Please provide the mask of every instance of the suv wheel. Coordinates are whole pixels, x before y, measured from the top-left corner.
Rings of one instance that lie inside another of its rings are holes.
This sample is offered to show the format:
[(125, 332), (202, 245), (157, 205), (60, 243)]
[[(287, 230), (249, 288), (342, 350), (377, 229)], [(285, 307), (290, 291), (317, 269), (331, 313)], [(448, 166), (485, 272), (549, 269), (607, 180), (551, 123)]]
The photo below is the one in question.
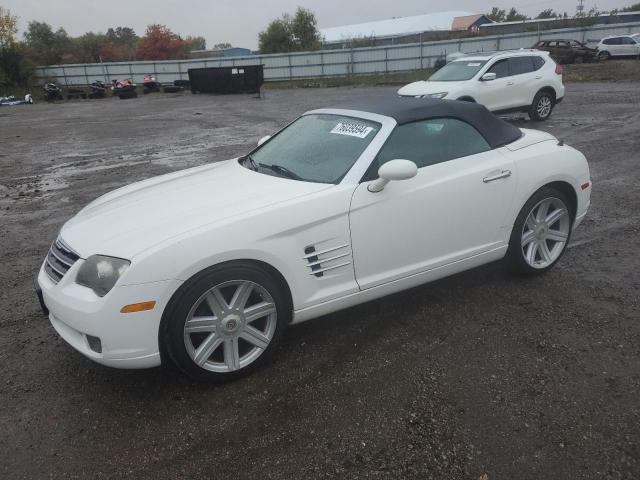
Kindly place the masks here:
[(609, 60), (610, 56), (609, 52), (605, 51), (602, 51), (598, 53), (598, 60), (603, 61)]
[(552, 94), (546, 91), (541, 91), (536, 94), (532, 103), (529, 113), (531, 120), (536, 121), (544, 121), (550, 116), (554, 106), (555, 100)]

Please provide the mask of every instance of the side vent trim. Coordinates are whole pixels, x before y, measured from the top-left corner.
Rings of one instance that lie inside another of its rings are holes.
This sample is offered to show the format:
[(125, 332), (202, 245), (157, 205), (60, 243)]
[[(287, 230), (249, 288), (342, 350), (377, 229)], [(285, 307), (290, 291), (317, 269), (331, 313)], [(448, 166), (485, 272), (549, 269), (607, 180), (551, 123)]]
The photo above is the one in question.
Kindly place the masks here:
[[(307, 261), (307, 266), (312, 270), (308, 273), (317, 277), (323, 277), (325, 272), (329, 271), (350, 265), (351, 261), (342, 262), (338, 264), (331, 264), (334, 260), (344, 259), (351, 256), (350, 248), (350, 244), (347, 243), (333, 247), (317, 250), (314, 245), (307, 246), (304, 250), (304, 255), (302, 259)], [(326, 258), (320, 258), (320, 256), (333, 253), (334, 254)], [(347, 249), (346, 251), (340, 252), (341, 249)]]

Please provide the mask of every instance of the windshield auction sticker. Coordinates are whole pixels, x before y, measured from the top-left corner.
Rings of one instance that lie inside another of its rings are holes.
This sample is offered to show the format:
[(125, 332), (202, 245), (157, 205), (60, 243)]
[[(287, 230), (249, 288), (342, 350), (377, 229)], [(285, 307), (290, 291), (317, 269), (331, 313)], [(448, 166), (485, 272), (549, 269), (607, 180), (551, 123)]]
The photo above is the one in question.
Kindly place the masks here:
[(333, 134), (352, 136), (363, 139), (367, 137), (369, 133), (374, 129), (368, 126), (350, 123), (346, 123), (340, 122), (329, 132)]

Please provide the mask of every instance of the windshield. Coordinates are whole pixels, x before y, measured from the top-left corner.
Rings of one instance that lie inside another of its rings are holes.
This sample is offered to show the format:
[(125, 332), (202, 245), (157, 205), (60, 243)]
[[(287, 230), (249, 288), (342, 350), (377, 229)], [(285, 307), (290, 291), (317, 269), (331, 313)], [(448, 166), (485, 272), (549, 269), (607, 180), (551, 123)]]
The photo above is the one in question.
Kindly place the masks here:
[(260, 172), (304, 181), (337, 184), (350, 169), (381, 128), (379, 123), (358, 118), (326, 114), (314, 114), (301, 117), (251, 154), (252, 163)]
[(486, 63), (486, 61), (455, 61), (446, 65), (432, 75), (429, 79), (429, 81), (462, 81), (472, 79)]

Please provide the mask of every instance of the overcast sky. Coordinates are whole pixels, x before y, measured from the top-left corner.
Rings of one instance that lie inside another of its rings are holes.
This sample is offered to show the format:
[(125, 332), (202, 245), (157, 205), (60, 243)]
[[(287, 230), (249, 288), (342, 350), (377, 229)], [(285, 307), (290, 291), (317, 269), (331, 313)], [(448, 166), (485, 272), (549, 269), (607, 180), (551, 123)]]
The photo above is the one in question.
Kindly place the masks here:
[[(493, 5), (507, 9), (512, 6), (533, 17), (542, 10), (550, 8), (573, 15), (578, 0), (516, 0), (512, 3), (498, 3), (492, 0), (450, 0), (446, 2), (418, 0), (386, 1), (366, 0), (326, 0), (320, 1), (294, 0), (140, 0), (105, 2), (86, 0), (0, 0), (0, 5), (10, 9), (20, 20), (20, 28), (24, 29), (30, 20), (44, 21), (56, 28), (62, 27), (71, 35), (76, 36), (88, 31), (106, 31), (109, 27), (130, 26), (141, 36), (144, 32), (146, 25), (153, 23), (165, 24), (180, 35), (204, 36), (209, 47), (220, 42), (229, 42), (236, 46), (254, 49), (258, 46), (257, 35), (270, 21), (285, 12), (293, 13), (298, 5), (308, 8), (316, 13), (320, 28), (449, 10), (469, 11), (473, 13), (482, 13), (490, 10)], [(638, 0), (585, 0), (585, 11), (596, 5), (602, 11), (634, 4)]]

